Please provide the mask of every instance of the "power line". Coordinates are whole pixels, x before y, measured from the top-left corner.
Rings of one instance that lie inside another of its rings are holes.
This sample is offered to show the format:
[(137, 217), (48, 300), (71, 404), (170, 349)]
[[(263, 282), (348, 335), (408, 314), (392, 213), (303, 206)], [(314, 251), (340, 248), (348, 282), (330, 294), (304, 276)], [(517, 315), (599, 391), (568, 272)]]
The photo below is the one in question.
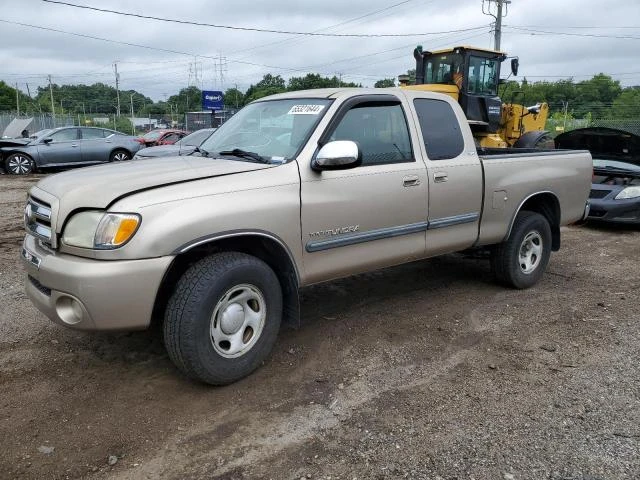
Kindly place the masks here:
[(593, 34), (581, 33), (561, 32), (557, 32), (533, 29), (521, 27), (509, 26), (505, 25), (504, 27), (520, 31), (529, 32), (532, 34), (551, 35), (573, 36), (578, 37), (605, 38), (625, 39), (640, 40), (640, 36), (622, 35)]
[(479, 29), (485, 26), (478, 27), (437, 32), (421, 33), (405, 33), (383, 34), (344, 34), (313, 32), (301, 32), (282, 30), (277, 30), (249, 27), (243, 27), (213, 24), (192, 21), (172, 19), (119, 11), (69, 3), (56, 0), (42, 0), (43, 2), (100, 12), (164, 22), (206, 27), (255, 32), (307, 36), (334, 37), (369, 38), (392, 37), (409, 37), (433, 35), (450, 33), (465, 32)]
[[(351, 19), (332, 25), (315, 30), (311, 33), (316, 33), (320, 32), (341, 26), (384, 12), (410, 2), (414, 0), (403, 0), (403, 1), (375, 11), (367, 13)], [(297, 37), (294, 36), (286, 39), (260, 45), (256, 47), (251, 47), (231, 52), (229, 53), (232, 54), (242, 51), (261, 49), (270, 46), (283, 44), (291, 41)]]

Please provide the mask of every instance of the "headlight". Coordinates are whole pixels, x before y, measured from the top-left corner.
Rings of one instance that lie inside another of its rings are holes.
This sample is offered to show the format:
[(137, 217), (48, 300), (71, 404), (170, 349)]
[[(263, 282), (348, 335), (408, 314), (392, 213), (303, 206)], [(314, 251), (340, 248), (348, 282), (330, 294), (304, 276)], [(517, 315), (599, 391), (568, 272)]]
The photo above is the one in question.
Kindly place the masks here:
[(627, 187), (622, 190), (615, 198), (616, 199), (629, 199), (633, 198), (640, 197), (640, 186), (630, 186), (632, 187)]
[(74, 215), (67, 224), (63, 234), (62, 241), (69, 246), (98, 249), (115, 249), (125, 244), (135, 234), (141, 221), (141, 217), (137, 214), (119, 213), (107, 213), (100, 211), (85, 211)]

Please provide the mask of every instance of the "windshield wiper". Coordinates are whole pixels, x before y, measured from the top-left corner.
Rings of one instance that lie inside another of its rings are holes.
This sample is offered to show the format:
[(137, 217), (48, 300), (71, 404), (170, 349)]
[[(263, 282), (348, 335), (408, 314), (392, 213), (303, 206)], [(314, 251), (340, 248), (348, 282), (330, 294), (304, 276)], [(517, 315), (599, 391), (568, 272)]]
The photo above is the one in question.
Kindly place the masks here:
[(236, 148), (232, 150), (226, 150), (218, 152), (221, 155), (228, 155), (253, 160), (259, 163), (269, 164), (270, 160), (254, 152), (247, 151), (240, 149)]

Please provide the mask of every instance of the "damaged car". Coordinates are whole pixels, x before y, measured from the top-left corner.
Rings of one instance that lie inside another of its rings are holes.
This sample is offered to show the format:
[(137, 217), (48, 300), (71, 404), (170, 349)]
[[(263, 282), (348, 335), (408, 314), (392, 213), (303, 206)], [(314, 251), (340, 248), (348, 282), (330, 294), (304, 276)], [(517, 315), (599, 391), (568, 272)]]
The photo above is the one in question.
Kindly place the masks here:
[(593, 176), (590, 194), (590, 212), (587, 220), (633, 224), (640, 224), (640, 136), (628, 131), (601, 127), (591, 127), (570, 131), (559, 135), (555, 140), (556, 148), (563, 149), (586, 149), (591, 152), (593, 159)]

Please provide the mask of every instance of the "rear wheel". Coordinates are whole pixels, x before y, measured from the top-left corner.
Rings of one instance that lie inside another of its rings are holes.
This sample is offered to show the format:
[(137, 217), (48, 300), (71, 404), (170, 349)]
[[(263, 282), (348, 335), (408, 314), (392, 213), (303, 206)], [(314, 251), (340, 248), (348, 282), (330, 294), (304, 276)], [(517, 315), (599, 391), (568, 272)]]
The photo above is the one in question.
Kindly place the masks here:
[(491, 258), (491, 266), (497, 280), (504, 284), (520, 289), (528, 288), (536, 284), (542, 276), (550, 258), (551, 246), (551, 230), (547, 219), (538, 213), (527, 211), (521, 211), (517, 216), (508, 239), (494, 248)]
[(109, 160), (110, 162), (114, 162), (130, 160), (131, 158), (131, 154), (125, 150), (115, 150), (111, 155)]
[(26, 175), (30, 173), (34, 170), (34, 163), (32, 159), (27, 155), (23, 153), (13, 153), (6, 158), (5, 164), (5, 168), (7, 173), (14, 175)]
[(246, 254), (235, 252), (225, 252), (209, 256), (192, 265), (180, 279), (166, 309), (164, 323), (164, 340), (169, 356), (179, 369), (191, 378), (214, 385), (228, 384), (247, 375), (257, 368), (269, 354), (275, 342), (282, 318), (282, 294), (280, 284), (273, 270), (261, 260)]

